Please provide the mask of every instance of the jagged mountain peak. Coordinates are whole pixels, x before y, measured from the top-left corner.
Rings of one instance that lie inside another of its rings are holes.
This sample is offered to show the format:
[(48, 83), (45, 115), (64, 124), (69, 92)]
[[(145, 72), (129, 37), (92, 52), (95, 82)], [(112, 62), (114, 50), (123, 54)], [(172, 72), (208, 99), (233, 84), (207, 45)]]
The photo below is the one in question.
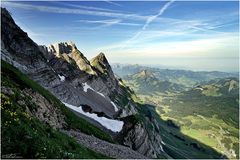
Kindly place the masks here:
[(142, 70), (140, 73), (140, 74), (145, 75), (151, 74), (151, 72), (147, 70)]
[(63, 42), (58, 42), (53, 44), (53, 45), (57, 45), (63, 47), (70, 47), (74, 49), (78, 49), (77, 48), (74, 42), (72, 41), (67, 41)]
[(102, 52), (100, 52), (97, 56), (97, 57), (102, 58), (106, 58), (104, 53)]
[(112, 89), (113, 87), (113, 89), (117, 87), (117, 81), (110, 65), (104, 53), (100, 52), (102, 53), (100, 53), (95, 57), (90, 60), (90, 64), (97, 70), (99, 71), (97, 72), (101, 72), (100, 75), (105, 77), (105, 79), (107, 79), (109, 87), (110, 85)]
[(98, 69), (100, 72), (104, 73), (108, 72), (112, 72), (112, 71), (111, 67), (104, 53), (100, 52), (102, 53), (100, 53), (95, 57), (90, 60), (91, 65)]
[(60, 56), (60, 55), (65, 53), (68, 54), (72, 53), (73, 51), (77, 50), (77, 48), (75, 44), (76, 43), (71, 42), (73, 41), (70, 41), (66, 42), (60, 42), (52, 44), (51, 43), (48, 47), (48, 52), (54, 53), (58, 56)]
[(86, 72), (90, 74), (96, 75), (96, 73), (85, 56), (78, 50), (74, 42), (70, 41), (66, 41), (68, 42), (60, 42), (52, 44), (51, 43), (48, 47), (44, 46), (39, 46), (40, 49), (44, 54), (47, 59), (50, 60), (57, 57), (63, 59), (69, 63), (75, 65), (77, 65), (79, 69)]
[(102, 52), (101, 52), (94, 58), (92, 59), (96, 60), (105, 65), (109, 65), (108, 61), (104, 53)]
[[(19, 69), (24, 72), (28, 69), (28, 71), (33, 70), (34, 67), (42, 67), (44, 59), (44, 57), (42, 53), (39, 49), (37, 44), (27, 36), (29, 35), (18, 26), (17, 25), (12, 17), (10, 12), (5, 8), (1, 8), (1, 59), (5, 60), (6, 61), (15, 66), (18, 66)], [(10, 54), (10, 51), (14, 51), (14, 54)]]

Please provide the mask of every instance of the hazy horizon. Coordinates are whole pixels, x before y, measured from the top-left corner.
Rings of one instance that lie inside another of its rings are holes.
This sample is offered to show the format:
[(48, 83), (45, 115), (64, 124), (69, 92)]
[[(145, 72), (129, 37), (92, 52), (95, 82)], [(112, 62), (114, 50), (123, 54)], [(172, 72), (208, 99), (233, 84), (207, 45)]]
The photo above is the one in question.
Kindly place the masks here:
[(147, 64), (131, 63), (124, 63), (114, 62), (110, 62), (110, 65), (121, 65), (125, 66), (130, 65), (137, 65), (145, 67), (156, 68), (162, 69), (177, 70), (183, 70), (187, 71), (200, 72), (219, 72), (234, 73), (238, 74), (239, 72), (239, 70), (234, 71), (228, 70), (230, 71), (222, 70), (206, 70), (208, 69), (202, 70), (204, 69), (199, 69), (189, 68), (185, 66), (168, 65), (158, 64), (153, 65), (151, 64)]
[(214, 71), (235, 72), (239, 72), (239, 22), (238, 1), (224, 2), (211, 1), (197, 2), (190, 1), (186, 2), (180, 1), (129, 2), (125, 1), (110, 3), (107, 1), (96, 1), (88, 2), (84, 1), (66, 2), (53, 1), (31, 2), (10, 2), (3, 1), (1, 7), (6, 7), (11, 13), (16, 22), (36, 43), (40, 44), (48, 45), (52, 43), (64, 41), (71, 41), (75, 42), (79, 50), (89, 59), (93, 57), (100, 52), (104, 52), (111, 63), (124, 63), (156, 66), (161, 65), (175, 68), (192, 70), (197, 71)]

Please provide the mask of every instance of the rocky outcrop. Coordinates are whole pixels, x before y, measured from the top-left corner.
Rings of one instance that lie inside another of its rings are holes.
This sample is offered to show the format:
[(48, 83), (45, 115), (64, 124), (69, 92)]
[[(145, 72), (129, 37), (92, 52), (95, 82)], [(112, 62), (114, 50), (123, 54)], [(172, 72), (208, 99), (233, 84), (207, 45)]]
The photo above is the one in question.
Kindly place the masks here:
[[(64, 119), (65, 118), (61, 112), (61, 110), (57, 107), (50, 103), (47, 99), (37, 92), (31, 89), (25, 89), (21, 91), (20, 91), (16, 97), (16, 103), (26, 110), (26, 116), (29, 115), (33, 116), (40, 120), (40, 121), (45, 123), (56, 129), (62, 129), (66, 124), (66, 123)], [(1, 91), (1, 93), (7, 95), (11, 96), (17, 93), (16, 89), (12, 89), (12, 88), (6, 86), (2, 86)]]
[(138, 151), (138, 152), (142, 153), (147, 156), (153, 158), (157, 158), (156, 153), (153, 151), (152, 146), (149, 146), (150, 143), (148, 135), (146, 131), (142, 125), (141, 123), (137, 123), (137, 124), (133, 126), (133, 127), (127, 134), (124, 138), (124, 145), (128, 146), (133, 149)]
[(46, 48), (44, 49), (43, 49), (47, 58), (52, 58), (51, 54), (52, 55), (55, 55), (56, 57), (65, 59), (68, 63), (72, 64), (76, 64), (80, 70), (84, 71), (90, 74), (96, 74), (86, 57), (77, 49), (76, 45), (72, 42), (62, 42), (58, 43), (52, 44), (47, 47), (45, 46), (40, 46), (40, 48)]
[[(123, 130), (122, 130), (120, 135), (118, 135), (116, 139), (121, 143), (124, 145), (129, 147), (150, 158), (157, 158), (165, 153), (162, 146), (163, 144), (161, 137), (159, 132), (160, 132), (157, 122), (153, 117), (149, 118), (148, 116), (142, 115), (142, 120), (138, 120), (135, 116), (130, 116), (123, 119), (125, 123), (124, 122)], [(146, 128), (148, 127), (146, 126), (152, 126), (150, 127)]]
[[(91, 65), (97, 69), (101, 74), (99, 74), (106, 83), (107, 87), (112, 89), (118, 90), (118, 88), (119, 88), (117, 79), (116, 79), (107, 59), (104, 54), (105, 53), (101, 53), (95, 57), (94, 58), (90, 60)], [(115, 90), (111, 90), (113, 91)]]
[(56, 107), (47, 100), (47, 99), (37, 92), (32, 90), (33, 89), (26, 89), (22, 91), (24, 94), (31, 98), (32, 103), (34, 103), (36, 108), (31, 112), (31, 113), (41, 121), (47, 124), (48, 124), (54, 128), (59, 128), (59, 129), (63, 128), (64, 124), (65, 126), (66, 124), (64, 120), (64, 117), (59, 108)]
[(129, 101), (127, 105), (123, 108), (125, 108), (123, 111), (122, 109), (119, 115), (119, 117), (123, 118), (131, 115), (135, 115), (137, 112), (136, 108), (134, 107), (136, 107), (134, 103), (130, 101)]
[(37, 44), (31, 40), (28, 36), (26, 32), (22, 31), (20, 27), (17, 26), (11, 16), (5, 8), (1, 8), (1, 24), (2, 22), (1, 28), (2, 32), (1, 33), (1, 58), (5, 60), (18, 67), (21, 71), (28, 72), (34, 72), (35, 68), (42, 68), (44, 65), (44, 58), (42, 53), (38, 48)]

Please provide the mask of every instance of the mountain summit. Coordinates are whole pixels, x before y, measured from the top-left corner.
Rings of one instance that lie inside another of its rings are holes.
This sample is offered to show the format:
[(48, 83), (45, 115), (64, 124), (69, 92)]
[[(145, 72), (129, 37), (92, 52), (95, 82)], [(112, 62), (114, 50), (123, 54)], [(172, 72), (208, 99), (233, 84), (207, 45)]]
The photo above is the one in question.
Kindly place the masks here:
[(155, 78), (154, 74), (150, 71), (145, 69), (141, 71), (136, 74), (135, 76), (141, 78), (147, 78), (148, 77)]
[(49, 61), (55, 57), (66, 60), (69, 63), (75, 65), (77, 65), (79, 69), (84, 71), (90, 74), (95, 75), (96, 75), (96, 73), (85, 56), (78, 50), (75, 44), (71, 41), (67, 42), (61, 42), (49, 45), (48, 47), (44, 46), (40, 46), (40, 48), (43, 52)]
[(117, 79), (116, 79), (111, 67), (104, 53), (100, 52), (102, 53), (100, 53), (95, 57), (90, 60), (90, 64), (95, 68), (96, 68), (97, 72), (101, 72), (98, 74), (105, 79), (106, 79), (106, 82), (109, 88), (112, 88), (114, 90), (119, 88), (118, 83)]
[(67, 53), (65, 54), (69, 54), (76, 50), (77, 50), (77, 48), (75, 44), (76, 43), (74, 43), (70, 41), (68, 42), (62, 42), (53, 44), (48, 47), (48, 51), (54, 53), (55, 53), (59, 56), (62, 54)]
[(112, 74), (113, 76), (113, 73), (111, 69), (111, 66), (110, 66), (108, 61), (106, 57), (105, 58), (105, 54), (101, 52), (102, 53), (100, 53), (95, 57), (90, 60), (91, 65), (98, 69), (101, 73), (108, 74)]
[(137, 85), (138, 86), (135, 91), (138, 93), (146, 93), (151, 94), (155, 92), (167, 93), (168, 92), (177, 92), (182, 91), (184, 87), (182, 85), (170, 82), (165, 80), (163, 81), (158, 79), (152, 71), (145, 69), (141, 71), (134, 74), (125, 76), (124, 79), (131, 83), (133, 83)]

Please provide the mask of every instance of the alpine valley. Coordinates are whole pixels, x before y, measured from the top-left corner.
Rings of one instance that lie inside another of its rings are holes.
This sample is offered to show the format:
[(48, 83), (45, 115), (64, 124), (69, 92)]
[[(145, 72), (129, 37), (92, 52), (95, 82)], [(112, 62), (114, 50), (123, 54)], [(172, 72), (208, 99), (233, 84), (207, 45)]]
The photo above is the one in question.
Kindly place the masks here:
[(202, 158), (206, 159), (225, 158), (239, 158), (239, 138), (238, 134), (239, 128), (239, 91), (239, 84), (238, 73), (212, 72), (197, 72), (182, 70), (173, 70), (154, 68), (137, 65), (124, 65), (116, 64), (110, 65), (104, 53), (100, 53), (90, 60), (87, 59), (74, 42), (60, 42), (46, 46), (37, 44), (17, 25), (9, 12), (5, 8), (1, 8), (1, 158), (49, 158), (60, 159), (75, 158), (108, 159), (112, 158), (123, 159), (146, 159), (155, 158), (170, 159), (174, 158), (185, 159)]
[[(148, 104), (153, 107), (157, 114), (163, 120), (167, 122), (167, 125), (162, 124), (163, 130), (168, 130), (172, 134), (181, 141), (186, 142), (186, 139), (182, 138), (172, 130), (180, 130), (181, 133), (213, 148), (219, 152), (224, 154), (229, 158), (239, 158), (239, 93), (239, 84), (238, 73), (212, 72), (197, 72), (182, 70), (174, 70), (154, 68), (137, 65), (131, 65), (113, 64), (113, 70), (115, 73), (123, 78), (124, 83), (134, 89), (143, 104)], [(170, 142), (176, 149), (179, 145), (168, 136), (170, 135), (162, 133), (161, 135), (164, 142)], [(182, 151), (187, 155), (189, 152)], [(198, 148), (198, 144), (193, 146)]]

